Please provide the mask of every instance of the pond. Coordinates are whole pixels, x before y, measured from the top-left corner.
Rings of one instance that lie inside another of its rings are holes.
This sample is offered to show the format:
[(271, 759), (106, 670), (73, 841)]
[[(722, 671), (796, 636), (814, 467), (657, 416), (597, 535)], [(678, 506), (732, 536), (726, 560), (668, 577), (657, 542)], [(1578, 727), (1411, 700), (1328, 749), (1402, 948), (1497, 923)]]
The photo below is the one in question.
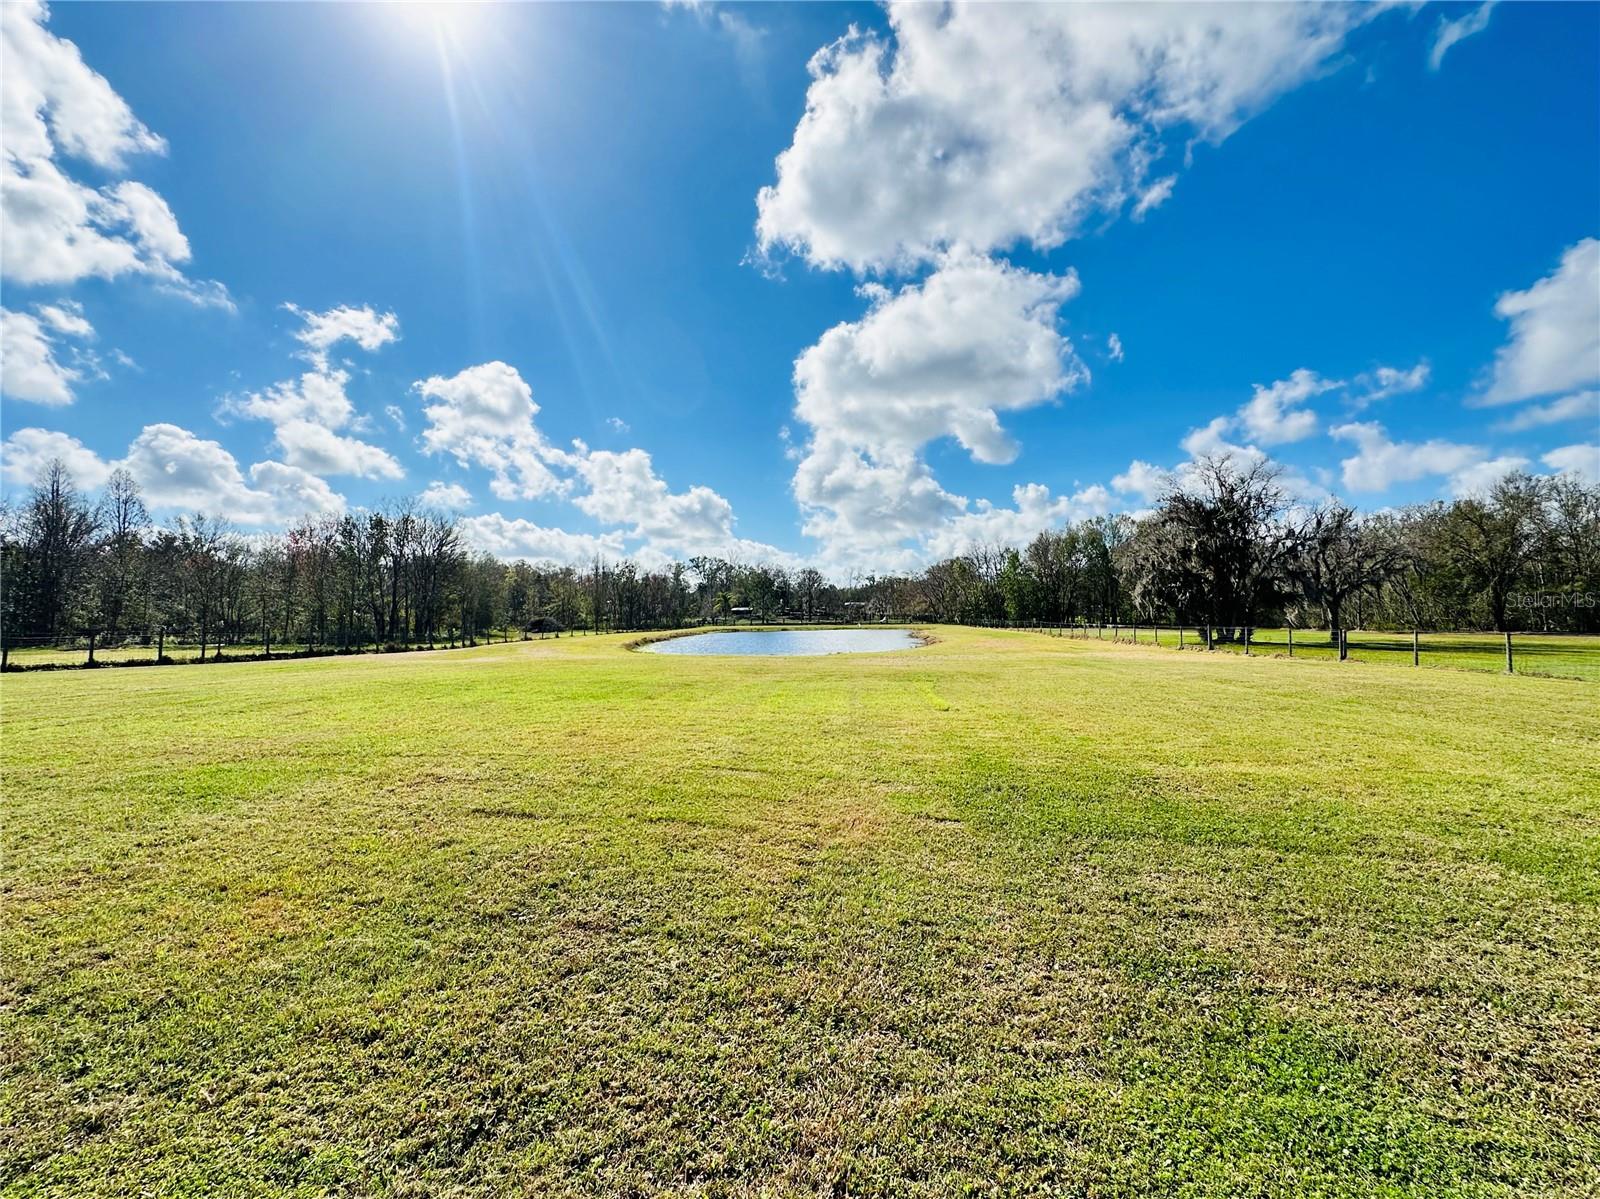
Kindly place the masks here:
[(871, 628), (827, 630), (716, 631), (654, 641), (639, 647), (645, 652), (682, 655), (719, 655), (812, 656), (851, 653), (876, 653), (917, 648), (925, 643), (907, 629)]

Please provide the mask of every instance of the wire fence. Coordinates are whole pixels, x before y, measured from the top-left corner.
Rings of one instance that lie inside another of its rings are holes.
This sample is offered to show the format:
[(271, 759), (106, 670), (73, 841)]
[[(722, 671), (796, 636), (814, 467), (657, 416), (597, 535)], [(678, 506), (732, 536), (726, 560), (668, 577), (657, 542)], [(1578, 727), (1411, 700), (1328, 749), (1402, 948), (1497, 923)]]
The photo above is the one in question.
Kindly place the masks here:
[[(1147, 646), (1173, 650), (1462, 669), (1600, 681), (1600, 636), (1527, 632), (1507, 633), (1344, 630), (1160, 624), (975, 622), (977, 626), (1027, 631), (1080, 640)], [(196, 642), (171, 638), (131, 639), (112, 644), (82, 634), (76, 637), (8, 639), (5, 658), (7, 671), (200, 663), (202, 647)], [(593, 635), (589, 629), (547, 630), (495, 629), (467, 641), (442, 639), (432, 644), (341, 646), (327, 644), (239, 642), (204, 646), (204, 662), (267, 660), (451, 648), (505, 641)], [(720, 627), (738, 622), (696, 620), (684, 627)], [(774, 623), (787, 624), (830, 623), (791, 617)], [(752, 625), (774, 622), (746, 620)]]
[(597, 628), (588, 624), (568, 628), (552, 620), (526, 628), (511, 626), (483, 631), (464, 639), (454, 630), (439, 635), (431, 642), (406, 641), (377, 643), (369, 639), (340, 643), (274, 640), (268, 644), (259, 639), (198, 642), (191, 635), (142, 633), (112, 640), (88, 631), (59, 635), (8, 636), (4, 640), (4, 669), (8, 672), (109, 667), (253, 661), (455, 649), (503, 642), (593, 636), (605, 633), (669, 631), (700, 628), (857, 627), (866, 623), (880, 623), (883, 618), (864, 619), (861, 613), (844, 612), (802, 613), (794, 612), (754, 613), (744, 609), (725, 615), (689, 616), (677, 621), (636, 625), (606, 620)]
[(531, 640), (589, 634), (589, 630), (523, 629), (507, 628), (481, 632), (472, 637), (442, 636), (430, 643), (413, 641), (380, 643), (369, 641), (339, 645), (322, 642), (254, 640), (200, 643), (191, 639), (172, 637), (136, 637), (111, 642), (86, 634), (59, 637), (37, 636), (6, 639), (4, 659), (6, 672), (104, 667), (124, 667), (271, 660), (384, 653), (447, 650), (515, 640)]
[(1314, 659), (1337, 662), (1373, 662), (1600, 681), (1600, 636), (1525, 632), (1506, 633), (1344, 630), (1160, 624), (1043, 623), (1012, 624), (992, 622), (984, 626), (1028, 630), (1075, 639), (1145, 645), (1175, 650)]

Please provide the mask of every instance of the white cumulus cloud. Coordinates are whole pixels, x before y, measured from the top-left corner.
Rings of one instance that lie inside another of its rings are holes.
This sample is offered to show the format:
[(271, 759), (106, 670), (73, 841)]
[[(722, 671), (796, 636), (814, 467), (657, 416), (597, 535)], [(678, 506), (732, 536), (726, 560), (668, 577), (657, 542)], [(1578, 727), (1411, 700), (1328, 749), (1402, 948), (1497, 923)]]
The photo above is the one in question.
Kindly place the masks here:
[(1117, 492), (1134, 496), (1148, 504), (1152, 504), (1170, 488), (1173, 480), (1171, 472), (1142, 460), (1134, 459), (1126, 471), (1113, 477), (1112, 486)]
[(1544, 404), (1532, 404), (1519, 409), (1512, 417), (1497, 424), (1495, 428), (1502, 431), (1515, 432), (1583, 419), (1589, 420), (1592, 425), (1600, 425), (1600, 391), (1591, 390), (1572, 394)]
[(1497, 482), (1513, 472), (1525, 469), (1530, 463), (1526, 457), (1515, 455), (1503, 455), (1469, 465), (1453, 473), (1449, 480), (1450, 491), (1457, 497), (1480, 496), (1489, 492)]
[(587, 490), (572, 500), (574, 506), (603, 525), (625, 526), (628, 538), (643, 540), (641, 551), (659, 561), (671, 556), (715, 555), (734, 559), (759, 559), (777, 564), (792, 560), (792, 556), (775, 547), (736, 537), (733, 506), (723, 496), (701, 484), (676, 493), (656, 472), (650, 455), (638, 447), (620, 452), (591, 450), (579, 441), (568, 461)]
[(1275, 382), (1269, 386), (1255, 385), (1252, 398), (1238, 410), (1238, 423), (1249, 435), (1263, 444), (1272, 445), (1300, 441), (1312, 435), (1318, 429), (1318, 418), (1313, 411), (1303, 406), (1308, 399), (1345, 385), (1341, 381), (1324, 379), (1313, 371), (1303, 368), (1295, 370), (1288, 379)]
[(616, 559), (626, 555), (622, 534), (616, 532), (596, 535), (542, 526), (524, 519), (506, 517), (496, 512), (484, 515), (463, 517), (460, 522), (463, 535), (470, 544), (501, 558), (534, 562), (545, 561), (576, 565), (591, 561), (596, 557)]
[(478, 465), (492, 472), (490, 490), (498, 499), (534, 499), (565, 490), (549, 463), (561, 461), (563, 454), (551, 447), (533, 421), (540, 408), (532, 399), (532, 389), (512, 366), (497, 360), (464, 369), (452, 377), (432, 376), (413, 385), (426, 402), (422, 412), (427, 422), (421, 438), (428, 453), (448, 453), (462, 466)]
[(65, 299), (55, 304), (40, 304), (35, 306), (35, 311), (43, 322), (57, 333), (80, 339), (94, 339), (95, 332), (91, 324), (84, 316), (81, 304)]
[(1556, 270), (1526, 290), (1502, 294), (1495, 307), (1496, 314), (1510, 322), (1510, 341), (1498, 351), (1488, 386), (1481, 400), (1489, 404), (1502, 404), (1590, 387), (1600, 382), (1600, 239), (1587, 238), (1566, 249)]
[(81, 337), (92, 335), (92, 330), (81, 317), (60, 309), (44, 308), (39, 310), (39, 316), (0, 308), (0, 392), (8, 399), (29, 401), (51, 406), (68, 406), (74, 399), (73, 385), (83, 379), (83, 373), (75, 366), (58, 358), (58, 335)]
[(1088, 372), (1057, 325), (1060, 306), (1079, 291), (1075, 275), (1040, 275), (982, 256), (959, 252), (947, 256), (927, 279), (893, 294), (878, 285), (863, 289), (871, 306), (862, 319), (836, 325), (800, 355), (795, 364), (796, 415), (810, 430), (794, 479), (794, 492), (805, 517), (805, 532), (829, 544), (831, 553), (857, 556), (894, 547), (967, 510), (966, 501), (943, 490), (920, 456), (928, 443), (951, 437), (978, 463), (1005, 463), (1014, 459), (1018, 448), (1001, 424), (1001, 414), (1045, 404), (1088, 379)]
[(307, 512), (343, 510), (343, 501), (323, 481), (301, 469), (272, 461), (252, 465), (248, 483), (234, 456), (216, 441), (204, 439), (176, 425), (161, 423), (146, 426), (130, 445), (126, 457), (112, 465), (126, 467), (142, 487), (148, 505), (178, 511), (205, 511), (245, 525), (272, 525)]
[(134, 475), (150, 508), (175, 512), (203, 511), (249, 527), (275, 526), (307, 513), (343, 511), (345, 501), (320, 478), (298, 467), (275, 461), (256, 462), (246, 473), (226, 447), (168, 422), (146, 425), (134, 439), (123, 458), (107, 461), (67, 434), (34, 428), (17, 429), (0, 448), (7, 482), (30, 484), (41, 466), (58, 457), (79, 486), (89, 490), (100, 487), (114, 469), (124, 468)]
[(302, 326), (295, 334), (313, 368), (292, 379), (279, 381), (260, 391), (226, 398), (219, 407), (219, 417), (237, 416), (268, 421), (274, 425), (275, 440), (287, 464), (317, 475), (346, 475), (365, 478), (398, 479), (405, 475), (400, 463), (386, 450), (339, 431), (349, 427), (361, 427), (346, 391), (350, 372), (329, 363), (329, 350), (346, 338), (370, 352), (398, 338), (398, 322), (393, 313), (380, 315), (370, 308), (339, 307), (319, 314), (287, 303), (283, 308), (301, 318)]
[(349, 377), (346, 371), (334, 369), (309, 371), (296, 378), (275, 383), (262, 390), (227, 399), (221, 406), (222, 413), (269, 421), (278, 424), (294, 421), (314, 421), (329, 428), (341, 428), (353, 418), (354, 410), (345, 390)]
[(275, 439), (287, 463), (318, 475), (341, 475), (379, 479), (398, 479), (404, 476), (404, 470), (393, 456), (379, 447), (352, 437), (342, 435), (325, 426), (312, 421), (295, 419), (276, 425)]
[(350, 340), (365, 351), (373, 352), (399, 338), (399, 323), (393, 311), (380, 314), (370, 306), (339, 306), (323, 312), (307, 311), (291, 303), (285, 303), (284, 309), (303, 318), (304, 326), (294, 335), (308, 350), (314, 361), (325, 362), (327, 353), (341, 340)]
[(999, 413), (1038, 405), (1087, 380), (1089, 374), (1056, 324), (1060, 306), (1080, 290), (1075, 274), (1040, 275), (983, 257), (954, 254), (923, 282), (886, 299), (880, 291), (865, 318), (832, 327), (795, 363), (796, 413), (820, 437), (881, 453), (908, 453), (939, 437), (952, 436), (979, 462), (1004, 463), (1014, 459), (1017, 449), (1000, 424)]
[(776, 164), (777, 180), (758, 194), (757, 241), (761, 254), (790, 250), (815, 265), (865, 271), (929, 261), (959, 244), (984, 252), (1026, 241), (1045, 249), (1062, 243), (1095, 211), (1116, 211), (1131, 199), (1141, 215), (1170, 195), (1176, 176), (1149, 177), (1173, 137), (1219, 143), (1249, 117), (1332, 63), (1350, 29), (1378, 12), (1376, 7), (1328, 4), (1196, 5), (991, 5), (890, 3), (890, 39), (856, 29), (814, 55), (805, 112)]
[(342, 512), (345, 506), (344, 498), (336, 492), (320, 477), (299, 467), (275, 461), (264, 461), (251, 465), (248, 473), (256, 493), (267, 496), (267, 506), (252, 516), (248, 506), (238, 510), (246, 514), (233, 517), (246, 523), (270, 525), (286, 522), (299, 516)]
[(1180, 443), (1189, 458), (1168, 469), (1137, 458), (1132, 461), (1127, 470), (1113, 477), (1111, 485), (1116, 492), (1137, 499), (1148, 507), (1169, 492), (1192, 490), (1203, 482), (1202, 460), (1223, 461), (1243, 472), (1264, 466), (1274, 471), (1280, 488), (1293, 500), (1306, 504), (1328, 498), (1331, 475), (1325, 471), (1314, 469), (1308, 474), (1304, 469), (1276, 460), (1255, 444), (1240, 444), (1229, 439), (1229, 434), (1240, 422), (1237, 417), (1219, 416), (1204, 425), (1190, 430)]
[(462, 484), (432, 480), (418, 497), (421, 504), (425, 506), (450, 511), (460, 510), (471, 506), (473, 501), (470, 493)]
[(1488, 462), (1488, 455), (1482, 447), (1435, 439), (1417, 443), (1392, 441), (1383, 426), (1376, 422), (1353, 422), (1330, 429), (1332, 437), (1354, 443), (1358, 453), (1341, 461), (1342, 477), (1346, 487), (1355, 492), (1381, 492), (1398, 483), (1414, 481), (1428, 476), (1453, 476)]
[(1573, 474), (1591, 486), (1600, 486), (1600, 444), (1584, 444), (1580, 443), (1557, 448), (1543, 455), (1541, 461), (1553, 471), (1563, 474)]
[(5, 279), (22, 284), (68, 284), (86, 277), (148, 276), (164, 288), (197, 303), (233, 307), (221, 284), (191, 280), (180, 269), (191, 259), (191, 249), (164, 199), (146, 185), (128, 179), (97, 187), (69, 175), (61, 160), (84, 162), (102, 175), (123, 173), (131, 156), (166, 153), (166, 142), (147, 128), (104, 78), (85, 64), (76, 45), (47, 31), (48, 9), (36, 0), (18, 0), (0, 7), (0, 143), (4, 149), (0, 172), (0, 254)]
[(1242, 445), (1228, 440), (1228, 434), (1235, 424), (1234, 418), (1220, 416), (1213, 419), (1205, 425), (1191, 430), (1181, 441), (1181, 446), (1191, 459), (1210, 458), (1224, 459), (1233, 462), (1242, 469), (1267, 458), (1266, 453), (1253, 445)]
[(1018, 484), (1012, 491), (1013, 506), (1009, 508), (996, 506), (986, 501), (978, 501), (972, 510), (951, 518), (932, 531), (925, 541), (926, 558), (940, 560), (966, 553), (978, 546), (1001, 544), (1011, 546), (1024, 545), (1042, 531), (1109, 512), (1114, 504), (1111, 492), (1099, 485), (1092, 485), (1069, 496), (1053, 496), (1049, 488), (1039, 483)]
[(959, 516), (968, 509), (966, 498), (945, 492), (920, 458), (906, 454), (872, 458), (837, 441), (818, 441), (803, 455), (792, 485), (804, 513), (803, 533), (822, 542), (825, 558), (834, 564), (896, 569), (915, 564), (919, 556), (904, 543), (923, 538), (945, 521)]
[(0, 477), (10, 484), (26, 487), (32, 485), (51, 461), (60, 459), (78, 487), (87, 490), (97, 489), (104, 484), (112, 468), (97, 454), (77, 439), (65, 433), (33, 427), (26, 427), (12, 432), (0, 446)]
[(1410, 368), (1404, 369), (1383, 365), (1356, 377), (1355, 384), (1357, 388), (1349, 398), (1349, 408), (1359, 411), (1379, 401), (1398, 395), (1413, 393), (1425, 387), (1431, 376), (1431, 367), (1425, 360)]
[(649, 453), (636, 448), (622, 452), (592, 451), (577, 458), (577, 471), (590, 490), (574, 500), (574, 505), (603, 524), (632, 526), (632, 535), (679, 545), (696, 545), (732, 538), (733, 508), (726, 499), (707, 487), (695, 486), (682, 493), (672, 493), (665, 482), (655, 473)]

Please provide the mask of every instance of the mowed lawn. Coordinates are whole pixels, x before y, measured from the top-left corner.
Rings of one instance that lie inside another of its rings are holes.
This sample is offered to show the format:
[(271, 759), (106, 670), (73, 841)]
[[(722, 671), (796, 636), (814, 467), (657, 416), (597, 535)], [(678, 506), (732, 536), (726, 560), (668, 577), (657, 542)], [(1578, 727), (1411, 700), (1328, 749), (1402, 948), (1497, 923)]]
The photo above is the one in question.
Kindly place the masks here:
[(697, 658), (629, 653), (621, 635), (356, 659), (9, 676), (0, 683), (4, 808), (0, 1185), (7, 1195), (118, 1195), (1590, 1195), (1600, 1186), (1600, 693), (1588, 682), (1196, 653), (1014, 633), (937, 629), (938, 644), (906, 653), (814, 659)]
[[(1513, 635), (1513, 673), (1600, 681), (1600, 637), (1558, 634), (1517, 633)], [(1504, 635), (1492, 633), (1429, 633), (1420, 634), (1416, 645), (1418, 666), (1506, 672)], [(1346, 634), (1349, 660), (1411, 666), (1413, 645), (1410, 633), (1355, 630)], [(1301, 630), (1294, 633), (1294, 656), (1336, 662), (1338, 652), (1327, 630)], [(1289, 655), (1289, 629), (1258, 629), (1252, 631), (1252, 653)], [(1217, 651), (1243, 652), (1242, 643), (1217, 643)], [(1205, 634), (1190, 632), (1190, 642)], [(1152, 634), (1146, 629), (1142, 639), (1149, 640)]]

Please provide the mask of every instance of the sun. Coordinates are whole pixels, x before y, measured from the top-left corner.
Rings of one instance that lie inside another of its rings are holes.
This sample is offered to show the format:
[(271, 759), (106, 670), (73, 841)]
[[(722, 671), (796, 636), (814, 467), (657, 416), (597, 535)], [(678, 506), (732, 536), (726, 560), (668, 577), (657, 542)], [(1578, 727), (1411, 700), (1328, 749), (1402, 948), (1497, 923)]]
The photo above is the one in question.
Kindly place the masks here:
[(482, 33), (494, 4), (474, 0), (456, 0), (452, 3), (435, 0), (389, 0), (378, 7), (386, 21), (407, 37), (433, 41), (440, 46), (458, 50), (468, 48)]

